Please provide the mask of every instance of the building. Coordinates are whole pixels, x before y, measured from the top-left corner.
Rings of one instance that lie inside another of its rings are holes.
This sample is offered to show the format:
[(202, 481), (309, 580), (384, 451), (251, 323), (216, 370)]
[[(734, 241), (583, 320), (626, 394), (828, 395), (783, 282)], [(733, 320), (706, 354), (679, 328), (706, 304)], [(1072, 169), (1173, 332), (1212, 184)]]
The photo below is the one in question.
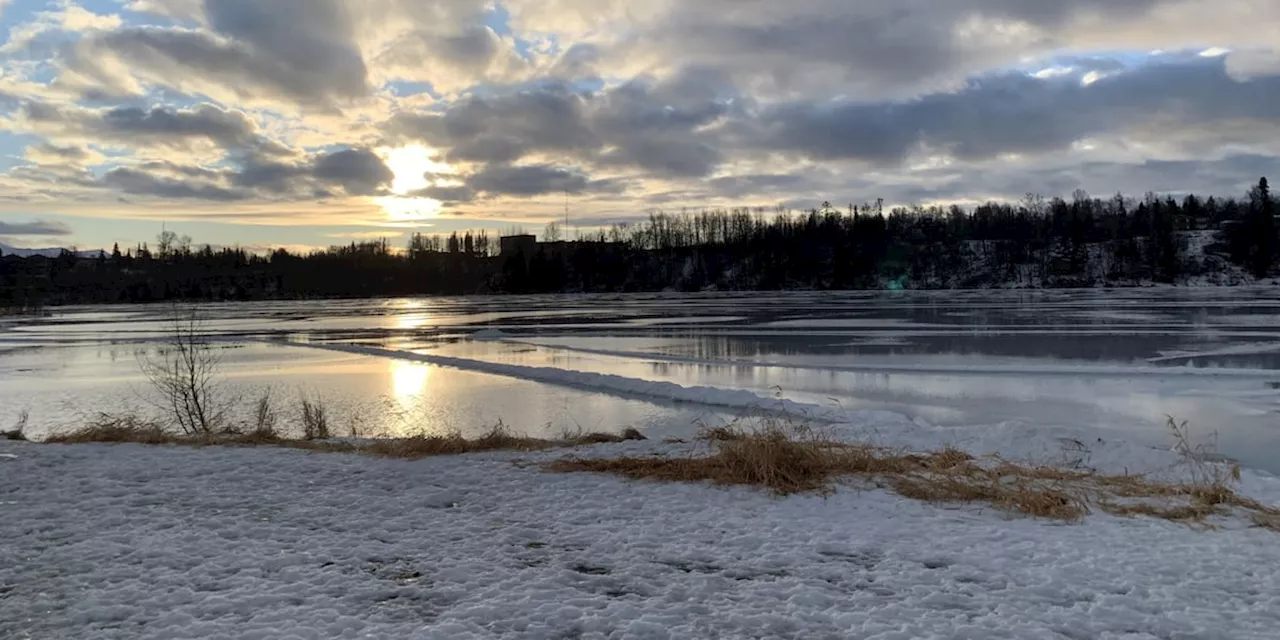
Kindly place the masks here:
[(535, 236), (530, 234), (507, 236), (500, 238), (500, 254), (505, 257), (517, 254), (522, 253), (527, 257), (531, 257), (538, 251), (538, 244)]

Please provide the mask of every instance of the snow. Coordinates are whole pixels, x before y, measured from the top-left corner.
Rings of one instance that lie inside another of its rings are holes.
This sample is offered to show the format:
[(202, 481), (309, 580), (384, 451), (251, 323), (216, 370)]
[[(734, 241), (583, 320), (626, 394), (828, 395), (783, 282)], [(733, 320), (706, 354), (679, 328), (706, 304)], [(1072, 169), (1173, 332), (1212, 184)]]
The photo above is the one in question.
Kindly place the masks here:
[[(1204, 532), (1162, 521), (1094, 515), (1075, 525), (1004, 516), (989, 510), (924, 504), (865, 487), (843, 487), (830, 497), (796, 496), (780, 499), (752, 489), (626, 481), (608, 476), (548, 474), (529, 463), (567, 454), (485, 454), (406, 461), (261, 448), (150, 448), (131, 445), (55, 446), (0, 441), (0, 638), (459, 638), (982, 638), (1272, 638), (1280, 624), (1280, 547), (1273, 532), (1239, 526)], [(883, 437), (933, 446), (959, 439), (977, 450), (997, 443), (1024, 457), (1058, 449), (1057, 434), (1006, 424), (956, 433), (900, 418)], [(1092, 438), (1093, 463), (1144, 468), (1170, 462), (1171, 454)], [(645, 442), (578, 450), (581, 455), (676, 453), (688, 446)], [(1246, 470), (1243, 484), (1252, 496), (1280, 498), (1280, 479)], [(850, 433), (877, 427), (850, 424)]]
[(749, 410), (764, 410), (769, 412), (828, 421), (847, 418), (847, 412), (815, 404), (799, 402), (778, 398), (767, 398), (746, 390), (691, 386), (662, 381), (654, 381), (609, 374), (569, 370), (552, 367), (534, 367), (356, 345), (279, 342), (294, 346), (389, 358), (509, 377), (583, 390), (609, 392), (616, 395), (662, 401), (695, 403), (702, 406)]
[[(503, 339), (507, 344), (552, 348), (563, 351), (622, 358), (640, 358), (656, 361), (689, 364), (742, 367), (747, 366), (766, 366), (784, 369), (849, 372), (882, 373), (951, 374), (1005, 376), (1022, 376), (1121, 377), (1128, 378), (1148, 376), (1163, 377), (1225, 377), (1272, 380), (1279, 376), (1275, 370), (1237, 369), (1218, 367), (1141, 367), (1110, 365), (1050, 364), (1024, 364), (1008, 365), (964, 364), (952, 365), (932, 363), (877, 364), (867, 363), (852, 365), (812, 364), (800, 362), (758, 362), (743, 360), (718, 360), (644, 352), (575, 346), (532, 340)], [(1170, 353), (1147, 360), (1153, 363), (1204, 356), (1264, 353), (1280, 350), (1280, 343), (1262, 346), (1254, 345), (1202, 353), (1181, 352), (1176, 354)], [(905, 358), (895, 355), (899, 361)]]

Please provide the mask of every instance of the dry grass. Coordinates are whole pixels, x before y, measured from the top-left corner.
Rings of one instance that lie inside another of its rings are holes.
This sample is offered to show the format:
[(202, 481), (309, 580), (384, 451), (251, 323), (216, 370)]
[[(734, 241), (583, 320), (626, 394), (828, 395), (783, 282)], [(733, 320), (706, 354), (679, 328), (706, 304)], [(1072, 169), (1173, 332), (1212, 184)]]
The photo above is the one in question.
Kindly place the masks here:
[(630, 441), (644, 441), (648, 438), (635, 428), (629, 428), (623, 430), (620, 434), (601, 432), (584, 433), (581, 429), (574, 431), (567, 430), (562, 432), (559, 442), (569, 446), (604, 444), (613, 444)]
[(483, 435), (478, 438), (468, 440), (458, 433), (443, 435), (422, 435), (405, 438), (381, 440), (360, 446), (359, 450), (365, 453), (383, 457), (414, 459), (435, 456), (494, 451), (533, 451), (551, 448), (556, 445), (554, 441), (516, 436), (504, 425), (500, 422)]
[(309, 441), (330, 439), (331, 435), (326, 407), (321, 400), (313, 401), (304, 397), (300, 399), (300, 411), (304, 434), (304, 439)]
[(810, 429), (766, 420), (762, 428), (750, 432), (733, 426), (704, 430), (701, 438), (709, 450), (692, 450), (688, 456), (602, 459), (568, 458), (543, 465), (548, 471), (608, 473), (634, 479), (758, 486), (780, 495), (810, 492), (828, 494), (839, 479), (860, 479), (912, 499), (941, 504), (981, 504), (1009, 513), (1069, 521), (1078, 520), (1095, 509), (1121, 516), (1142, 515), (1207, 526), (1212, 517), (1244, 516), (1255, 524), (1280, 531), (1280, 510), (1237, 494), (1230, 481), (1239, 478), (1239, 468), (1229, 465), (1219, 469), (1202, 457), (1190, 460), (1194, 467), (1187, 483), (1161, 482), (1139, 475), (1112, 475), (1054, 467), (1012, 463), (996, 457), (978, 459), (955, 449), (923, 454), (894, 451), (867, 445), (842, 443)]
[(189, 438), (174, 434), (158, 423), (141, 419), (134, 416), (115, 416), (107, 414), (101, 414), (87, 426), (68, 433), (54, 435), (43, 441), (50, 444), (126, 443), (156, 445), (182, 444)]
[(256, 423), (242, 430), (234, 430), (208, 436), (186, 436), (166, 429), (162, 424), (134, 417), (101, 415), (93, 423), (75, 431), (54, 436), (43, 441), (52, 444), (87, 444), (92, 443), (205, 446), (268, 446), (334, 453), (357, 453), (388, 458), (419, 459), (428, 457), (494, 451), (534, 451), (646, 439), (638, 430), (628, 429), (620, 434), (598, 433), (572, 434), (560, 439), (531, 438), (517, 435), (501, 422), (479, 437), (468, 439), (457, 433), (347, 442), (335, 441), (316, 438), (291, 439), (280, 436), (275, 428), (271, 410), (269, 396), (263, 396), (257, 405)]

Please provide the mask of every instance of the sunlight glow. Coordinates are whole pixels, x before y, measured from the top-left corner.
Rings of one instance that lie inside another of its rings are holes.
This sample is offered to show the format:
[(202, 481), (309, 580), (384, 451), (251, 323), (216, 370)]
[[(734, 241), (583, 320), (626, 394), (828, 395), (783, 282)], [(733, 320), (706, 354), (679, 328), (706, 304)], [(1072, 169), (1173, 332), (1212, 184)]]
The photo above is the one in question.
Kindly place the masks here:
[(378, 153), (394, 175), (390, 189), (394, 195), (375, 198), (375, 203), (382, 208), (392, 221), (409, 221), (437, 217), (443, 204), (436, 199), (410, 195), (435, 184), (429, 174), (452, 174), (451, 166), (435, 159), (436, 152), (423, 145), (410, 145), (402, 147), (392, 148), (388, 147), (377, 149)]
[(434, 151), (422, 145), (411, 145), (403, 147), (379, 149), (379, 153), (394, 175), (391, 189), (394, 194), (403, 196), (430, 186), (432, 183), (427, 174), (450, 173), (450, 165), (434, 160)]

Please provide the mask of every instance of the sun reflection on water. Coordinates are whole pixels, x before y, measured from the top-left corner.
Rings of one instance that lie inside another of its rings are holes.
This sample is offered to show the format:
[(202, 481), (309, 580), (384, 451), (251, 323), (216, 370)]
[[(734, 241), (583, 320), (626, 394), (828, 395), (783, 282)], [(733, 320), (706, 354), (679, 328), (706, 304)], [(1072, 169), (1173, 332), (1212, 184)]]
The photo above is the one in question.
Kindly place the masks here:
[(397, 360), (393, 360), (389, 363), (392, 385), (392, 395), (396, 402), (406, 411), (420, 406), (422, 397), (431, 373), (430, 365)]

